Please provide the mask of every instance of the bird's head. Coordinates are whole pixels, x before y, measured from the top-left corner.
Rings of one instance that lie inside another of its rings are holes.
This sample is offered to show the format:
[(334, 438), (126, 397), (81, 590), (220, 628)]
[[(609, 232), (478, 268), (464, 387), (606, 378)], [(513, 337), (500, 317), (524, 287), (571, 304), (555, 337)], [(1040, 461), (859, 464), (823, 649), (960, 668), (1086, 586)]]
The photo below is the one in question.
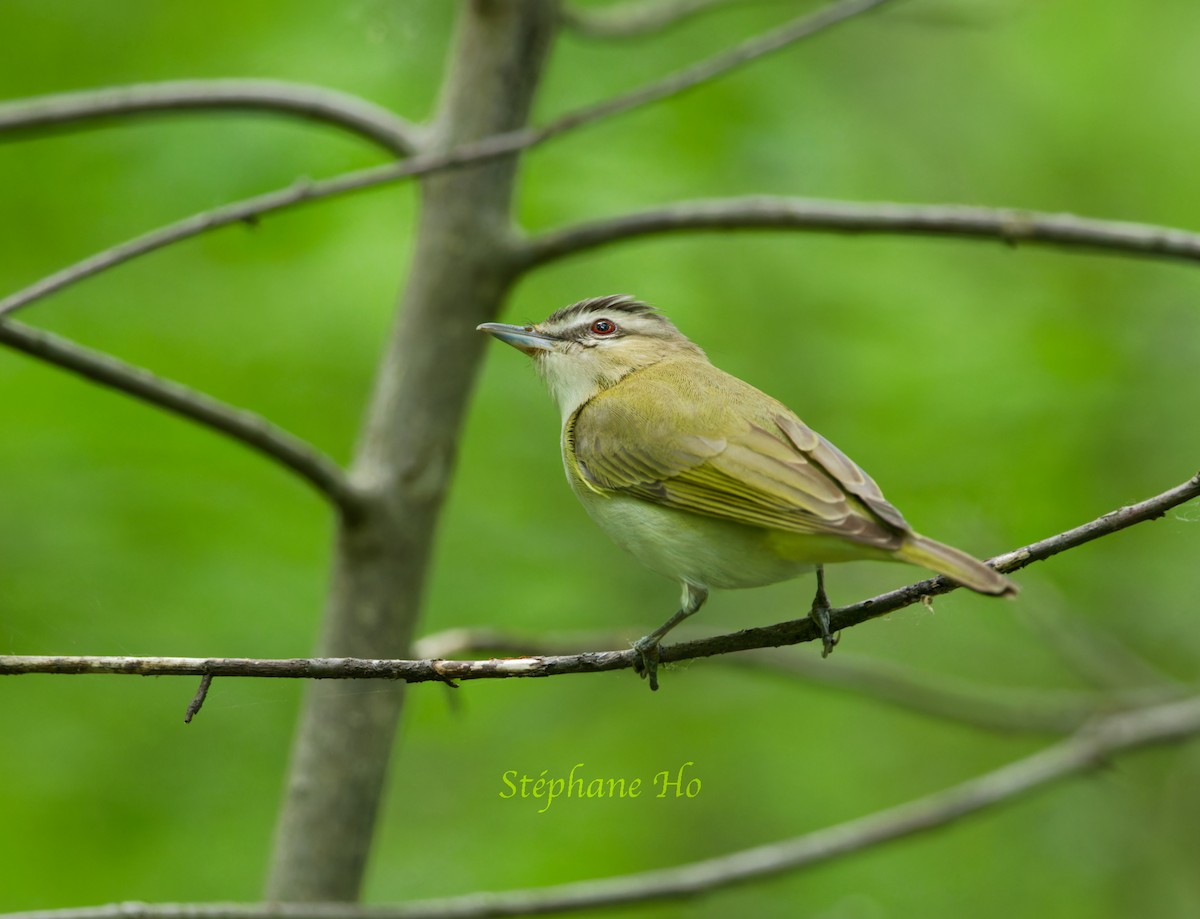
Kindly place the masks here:
[(652, 307), (627, 295), (614, 295), (581, 301), (558, 310), (542, 322), (529, 325), (485, 323), (477, 327), (529, 355), (554, 396), (565, 419), (579, 406), (634, 371), (673, 356), (704, 357), (703, 351), (689, 340), (664, 316)]

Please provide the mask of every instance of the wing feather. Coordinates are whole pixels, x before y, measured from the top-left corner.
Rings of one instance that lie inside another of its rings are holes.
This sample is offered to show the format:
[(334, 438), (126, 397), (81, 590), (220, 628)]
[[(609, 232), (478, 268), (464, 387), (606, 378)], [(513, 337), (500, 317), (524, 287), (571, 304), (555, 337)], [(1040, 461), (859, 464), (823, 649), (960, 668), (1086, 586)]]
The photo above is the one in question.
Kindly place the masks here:
[(834, 535), (879, 548), (897, 548), (910, 528), (870, 477), (839, 450), (809, 428), (780, 403), (710, 365), (688, 364), (686, 398), (679, 400), (680, 387), (672, 387), (669, 375), (680, 371), (662, 363), (634, 372), (578, 409), (564, 430), (565, 444), (584, 479), (596, 490), (626, 494), (659, 504), (745, 524), (805, 534)]

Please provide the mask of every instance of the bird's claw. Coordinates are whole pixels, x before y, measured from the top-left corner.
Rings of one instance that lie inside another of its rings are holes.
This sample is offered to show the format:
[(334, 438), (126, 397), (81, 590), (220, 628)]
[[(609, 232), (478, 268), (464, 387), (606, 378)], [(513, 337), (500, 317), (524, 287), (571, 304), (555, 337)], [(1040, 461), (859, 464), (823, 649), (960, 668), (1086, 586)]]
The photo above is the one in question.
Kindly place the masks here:
[(830, 612), (831, 608), (825, 588), (823, 566), (816, 566), (816, 593), (810, 610), (809, 617), (819, 629), (822, 641), (822, 658), (828, 657), (840, 640), (840, 632), (836, 635), (832, 634), (830, 628)]
[(659, 661), (659, 641), (648, 636), (644, 636), (633, 643), (633, 647), (638, 656), (634, 666), (637, 673), (643, 678), (648, 680), (650, 691), (658, 691), (657, 669)]
[(822, 658), (828, 657), (840, 640), (840, 633), (832, 634), (830, 630), (830, 609), (829, 605), (819, 606), (814, 604), (809, 614), (809, 618), (814, 622), (820, 631), (822, 643)]

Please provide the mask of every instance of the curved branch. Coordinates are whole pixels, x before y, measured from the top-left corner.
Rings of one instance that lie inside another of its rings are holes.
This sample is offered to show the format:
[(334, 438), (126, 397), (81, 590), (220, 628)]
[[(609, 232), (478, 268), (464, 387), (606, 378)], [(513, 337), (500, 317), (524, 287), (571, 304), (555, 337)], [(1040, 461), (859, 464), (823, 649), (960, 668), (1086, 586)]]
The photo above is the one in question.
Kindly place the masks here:
[(0, 132), (28, 133), (39, 128), (80, 125), (114, 117), (200, 110), (264, 111), (328, 123), (359, 135), (398, 156), (412, 154), (424, 144), (424, 130), (386, 109), (356, 96), (318, 86), (286, 81), (259, 79), (215, 79), (156, 82), (49, 95), (0, 104)]
[(230, 406), (183, 385), (47, 332), (9, 320), (0, 322), (0, 343), (217, 431), (277, 461), (294, 472), (328, 498), (345, 514), (353, 518), (359, 512), (359, 501), (341, 468), (309, 443), (277, 427), (254, 413)]
[(665, 30), (699, 14), (715, 9), (739, 4), (743, 0), (630, 0), (619, 5), (595, 8), (564, 5), (560, 15), (564, 26), (582, 35), (593, 38), (624, 38), (644, 35)]
[(479, 919), (483, 917), (524, 916), (604, 908), (618, 905), (694, 897), (734, 885), (806, 868), (895, 840), (944, 827), (970, 815), (1018, 799), (1038, 789), (1074, 775), (1104, 767), (1113, 756), (1148, 747), (1185, 741), (1200, 733), (1200, 698), (1193, 698), (1103, 718), (1054, 745), (1029, 756), (932, 794), (856, 819), (785, 840), (671, 868), (534, 889), (481, 893), (388, 906), (363, 907), (353, 904), (160, 904), (126, 903), (95, 907), (10, 913), (5, 919), (313, 919)]
[(190, 216), (104, 250), (50, 275), (0, 300), (0, 319), (54, 292), (140, 256), (202, 233), (239, 222), (252, 223), (261, 216), (307, 201), (331, 196), (379, 184), (372, 180), (382, 174), (394, 177), (421, 173), (421, 164), (435, 158), (414, 157), (402, 163), (372, 167), (320, 182), (301, 180), (288, 187), (222, 206)]
[(877, 6), (890, 0), (842, 0), (828, 7), (662, 79), (615, 98), (567, 114), (542, 127), (517, 129), (459, 145), (449, 151), (414, 156), (406, 161), (362, 169), (319, 181), (302, 180), (293, 185), (196, 214), (122, 243), (50, 275), (0, 300), (0, 318), (53, 292), (142, 255), (190, 237), (237, 222), (251, 222), (267, 214), (298, 205), (443, 170), (462, 167), (513, 154), (593, 122), (675, 95)]
[(665, 207), (580, 224), (544, 233), (524, 242), (520, 258), (523, 271), (598, 247), (652, 235), (685, 232), (744, 230), (801, 230), (850, 234), (881, 233), (994, 240), (1013, 246), (1028, 243), (1101, 251), (1133, 256), (1200, 261), (1200, 234), (1165, 227), (1008, 208), (990, 208), (954, 205), (914, 205), (885, 202), (859, 203), (820, 199), (751, 196), (734, 198), (688, 201)]
[[(395, 678), (409, 683), (520, 677), (547, 677), (570, 673), (590, 673), (633, 668), (638, 654), (632, 649), (471, 661), (443, 660), (378, 660), (339, 658), (278, 660), (76, 656), (34, 656), (0, 655), (0, 675), (35, 673), (105, 673), (149, 675), (196, 675), (328, 679)], [(1165, 514), (1169, 510), (1200, 495), (1200, 472), (1183, 484), (1142, 502), (1114, 510), (1086, 524), (994, 558), (990, 563), (999, 571), (1012, 572), (1082, 544)], [(670, 662), (747, 650), (795, 644), (820, 638), (817, 627), (807, 617), (770, 626), (748, 629), (731, 634), (682, 642), (661, 648), (661, 661)], [(830, 628), (837, 632), (959, 587), (940, 575), (845, 607), (830, 610)]]

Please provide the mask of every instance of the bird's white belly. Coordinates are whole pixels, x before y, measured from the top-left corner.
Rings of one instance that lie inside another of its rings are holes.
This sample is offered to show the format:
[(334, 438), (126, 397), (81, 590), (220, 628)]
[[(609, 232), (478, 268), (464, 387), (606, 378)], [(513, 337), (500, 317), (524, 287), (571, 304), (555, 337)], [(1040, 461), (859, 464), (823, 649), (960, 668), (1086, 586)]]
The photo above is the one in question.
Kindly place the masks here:
[(782, 557), (769, 543), (771, 531), (675, 509), (620, 495), (605, 496), (571, 484), (588, 513), (611, 538), (649, 568), (670, 578), (706, 588), (741, 588), (761, 586), (789, 579), (813, 570), (813, 564)]

